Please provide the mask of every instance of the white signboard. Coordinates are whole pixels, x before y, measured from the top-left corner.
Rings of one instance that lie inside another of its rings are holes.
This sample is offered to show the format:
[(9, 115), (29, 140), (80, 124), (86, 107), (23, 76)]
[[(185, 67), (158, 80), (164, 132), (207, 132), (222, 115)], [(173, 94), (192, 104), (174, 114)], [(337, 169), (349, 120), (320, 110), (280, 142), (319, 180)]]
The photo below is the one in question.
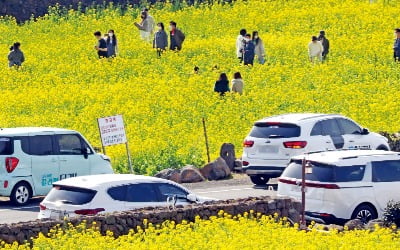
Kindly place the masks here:
[(116, 115), (114, 116), (106, 117), (102, 118), (98, 118), (98, 122), (100, 133), (101, 138), (103, 146), (109, 146), (119, 144), (127, 143), (127, 139), (125, 131), (123, 119), (122, 115)]

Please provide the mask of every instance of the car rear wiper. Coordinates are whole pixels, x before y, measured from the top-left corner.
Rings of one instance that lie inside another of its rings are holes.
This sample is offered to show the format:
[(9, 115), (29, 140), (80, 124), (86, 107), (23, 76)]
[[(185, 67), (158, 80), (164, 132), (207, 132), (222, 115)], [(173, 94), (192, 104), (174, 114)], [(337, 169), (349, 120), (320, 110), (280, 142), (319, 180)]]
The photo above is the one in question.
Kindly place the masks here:
[(269, 135), (268, 139), (269, 138), (283, 138), (283, 136), (281, 135)]
[(67, 200), (59, 200), (59, 202), (62, 202), (64, 204), (74, 204), (74, 202)]

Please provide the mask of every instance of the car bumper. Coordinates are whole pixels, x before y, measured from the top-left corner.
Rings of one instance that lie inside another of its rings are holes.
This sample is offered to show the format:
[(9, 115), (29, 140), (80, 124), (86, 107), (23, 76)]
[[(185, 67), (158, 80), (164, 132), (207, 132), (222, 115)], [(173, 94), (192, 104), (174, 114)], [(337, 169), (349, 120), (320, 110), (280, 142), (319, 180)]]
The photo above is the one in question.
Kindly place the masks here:
[(305, 219), (308, 221), (314, 221), (318, 223), (325, 224), (333, 224), (344, 225), (348, 220), (349, 219), (339, 218), (331, 214), (322, 213), (312, 212), (307, 212), (306, 210), (305, 215)]
[(0, 196), (2, 196), (9, 197), (11, 193), (12, 189), (16, 183), (16, 180), (13, 178), (6, 179), (0, 178)]
[(267, 175), (271, 177), (279, 177), (282, 173), (284, 171), (285, 167), (279, 166), (243, 166), (243, 170), (246, 174), (250, 176), (255, 175)]

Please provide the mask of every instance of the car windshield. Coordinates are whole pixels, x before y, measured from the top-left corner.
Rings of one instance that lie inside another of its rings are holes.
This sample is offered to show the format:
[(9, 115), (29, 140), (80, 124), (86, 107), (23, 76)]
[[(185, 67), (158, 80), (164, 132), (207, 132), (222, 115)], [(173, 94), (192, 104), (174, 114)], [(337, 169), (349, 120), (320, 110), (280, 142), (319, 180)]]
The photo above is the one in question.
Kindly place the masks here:
[(11, 155), (13, 152), (12, 144), (12, 140), (10, 138), (4, 137), (0, 137), (0, 155)]
[(259, 123), (255, 123), (250, 133), (250, 136), (258, 138), (284, 138), (299, 137), (300, 135), (300, 127), (296, 125), (292, 124), (282, 123), (263, 123), (257, 122)]
[(51, 202), (58, 202), (66, 204), (79, 205), (85, 204), (90, 202), (94, 197), (96, 193), (96, 191), (95, 190), (73, 187), (55, 185), (46, 197), (45, 200)]
[[(341, 166), (331, 165), (314, 162), (312, 162), (312, 173), (306, 173), (306, 180), (324, 182), (342, 182), (361, 181), (363, 178), (365, 169), (365, 165), (359, 165)], [(290, 163), (283, 173), (281, 177), (286, 177), (300, 179), (302, 178), (302, 168), (301, 161), (296, 161), (291, 163)]]

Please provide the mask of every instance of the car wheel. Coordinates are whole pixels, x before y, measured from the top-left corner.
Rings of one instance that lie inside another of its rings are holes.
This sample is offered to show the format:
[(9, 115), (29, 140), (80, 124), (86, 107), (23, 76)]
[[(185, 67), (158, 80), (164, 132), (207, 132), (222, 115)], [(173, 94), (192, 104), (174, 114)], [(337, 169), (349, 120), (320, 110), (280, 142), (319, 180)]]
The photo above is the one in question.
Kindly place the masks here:
[(256, 185), (266, 185), (268, 183), (269, 179), (269, 177), (258, 175), (256, 176), (250, 176), (251, 181)]
[(377, 150), (381, 150), (388, 151), (389, 150), (386, 146), (382, 145), (381, 145), (377, 147)]
[(28, 203), (31, 196), (31, 190), (29, 184), (28, 184), (24, 182), (17, 184), (13, 189), (10, 196), (10, 199), (13, 204), (20, 206), (26, 205)]
[(369, 221), (377, 218), (377, 214), (375, 210), (372, 206), (368, 205), (359, 205), (354, 211), (352, 217), (352, 219), (357, 219), (361, 220), (364, 224), (367, 224)]

